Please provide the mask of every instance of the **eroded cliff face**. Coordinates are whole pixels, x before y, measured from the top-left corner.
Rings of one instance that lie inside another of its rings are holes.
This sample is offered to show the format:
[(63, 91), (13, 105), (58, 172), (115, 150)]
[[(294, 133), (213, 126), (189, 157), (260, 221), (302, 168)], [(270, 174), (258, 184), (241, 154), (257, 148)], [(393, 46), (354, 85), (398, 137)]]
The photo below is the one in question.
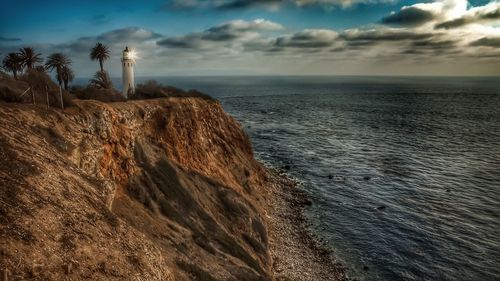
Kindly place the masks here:
[(76, 107), (61, 111), (26, 105), (0, 104), (0, 267), (5, 275), (16, 278), (35, 278), (55, 280), (76, 280), (88, 278), (98, 280), (272, 280), (272, 276), (267, 237), (263, 199), (266, 195), (266, 172), (254, 158), (249, 140), (238, 124), (225, 113), (217, 101), (195, 98), (167, 99), (107, 104), (91, 101), (76, 101)]

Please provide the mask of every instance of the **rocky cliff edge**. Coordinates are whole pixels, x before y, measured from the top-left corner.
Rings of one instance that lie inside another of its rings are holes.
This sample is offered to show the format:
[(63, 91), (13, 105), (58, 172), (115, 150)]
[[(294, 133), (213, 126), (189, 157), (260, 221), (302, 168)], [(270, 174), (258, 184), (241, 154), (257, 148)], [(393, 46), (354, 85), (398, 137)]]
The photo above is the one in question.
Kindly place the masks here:
[(76, 101), (74, 106), (63, 111), (30, 105), (0, 103), (0, 267), (3, 276), (10, 279), (69, 280), (272, 280), (272, 262), (269, 254), (264, 203), (267, 177), (265, 170), (254, 158), (250, 141), (237, 122), (224, 112), (219, 102), (200, 98), (169, 98), (154, 100), (107, 104), (95, 101)]

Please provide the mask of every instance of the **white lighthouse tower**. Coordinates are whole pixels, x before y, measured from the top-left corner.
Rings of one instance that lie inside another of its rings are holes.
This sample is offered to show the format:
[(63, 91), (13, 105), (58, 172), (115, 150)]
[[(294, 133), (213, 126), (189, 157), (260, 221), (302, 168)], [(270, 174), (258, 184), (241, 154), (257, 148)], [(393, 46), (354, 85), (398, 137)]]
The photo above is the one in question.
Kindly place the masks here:
[(123, 94), (125, 98), (129, 98), (129, 94), (133, 94), (135, 90), (134, 79), (134, 71), (135, 57), (133, 51), (126, 47), (123, 52), (122, 61), (122, 72), (123, 90)]

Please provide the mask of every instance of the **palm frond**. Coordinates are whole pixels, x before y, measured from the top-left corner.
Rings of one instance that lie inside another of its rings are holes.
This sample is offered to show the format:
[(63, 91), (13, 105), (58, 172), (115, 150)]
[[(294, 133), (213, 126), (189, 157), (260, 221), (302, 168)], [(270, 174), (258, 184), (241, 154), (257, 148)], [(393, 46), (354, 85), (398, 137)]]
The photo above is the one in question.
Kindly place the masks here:
[(110, 58), (110, 55), (109, 48), (101, 43), (97, 43), (91, 50), (90, 56), (91, 60), (106, 60)]
[(2, 66), (6, 71), (13, 72), (14, 77), (17, 78), (17, 72), (22, 70), (22, 62), (20, 57), (19, 54), (15, 53), (9, 53), (4, 58), (2, 62)]
[(107, 72), (105, 71), (97, 71), (93, 78), (89, 81), (91, 87), (99, 89), (111, 89), (112, 87), (112, 83)]
[(19, 54), (22, 64), (23, 67), (27, 67), (28, 69), (32, 69), (36, 63), (39, 63), (43, 61), (43, 60), (40, 53), (36, 53), (34, 49), (30, 47), (26, 47), (21, 49), (20, 49), (18, 54)]
[(55, 69), (56, 71), (56, 78), (60, 85), (64, 82), (62, 72), (63, 67), (68, 66), (73, 62), (64, 54), (60, 53), (53, 53), (55, 54), (51, 54), (47, 59), (47, 61), (45, 64), (46, 69), (51, 71)]

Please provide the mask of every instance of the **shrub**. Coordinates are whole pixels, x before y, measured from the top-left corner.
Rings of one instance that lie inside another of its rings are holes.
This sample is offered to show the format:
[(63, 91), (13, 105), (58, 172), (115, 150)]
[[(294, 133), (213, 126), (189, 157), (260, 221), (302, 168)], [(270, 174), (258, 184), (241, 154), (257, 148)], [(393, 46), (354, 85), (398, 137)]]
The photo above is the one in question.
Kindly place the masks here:
[(88, 86), (89, 87), (76, 86), (71, 87), (71, 91), (78, 99), (87, 100), (97, 100), (103, 102), (118, 102), (125, 101), (125, 99), (119, 92), (112, 88), (108, 89), (101, 88), (101, 89)]
[[(59, 86), (51, 80), (48, 74), (32, 69), (19, 76), (18, 81), (9, 76), (4, 74), (0, 74), (0, 100), (8, 102), (22, 102), (29, 103), (33, 102), (32, 90), (34, 94), (35, 103), (47, 105), (47, 92), (49, 97), (49, 102), (52, 107), (60, 107), (60, 97)], [(67, 91), (63, 91), (63, 99), (65, 107), (70, 106), (74, 104), (70, 95)], [(24, 92), (31, 87), (30, 92)]]
[(161, 84), (154, 80), (150, 80), (136, 86), (135, 93), (129, 98), (135, 100), (148, 99), (152, 99), (170, 97), (199, 97), (204, 99), (208, 99), (213, 100), (210, 96), (195, 90), (191, 90), (187, 91), (171, 86), (166, 86)]

